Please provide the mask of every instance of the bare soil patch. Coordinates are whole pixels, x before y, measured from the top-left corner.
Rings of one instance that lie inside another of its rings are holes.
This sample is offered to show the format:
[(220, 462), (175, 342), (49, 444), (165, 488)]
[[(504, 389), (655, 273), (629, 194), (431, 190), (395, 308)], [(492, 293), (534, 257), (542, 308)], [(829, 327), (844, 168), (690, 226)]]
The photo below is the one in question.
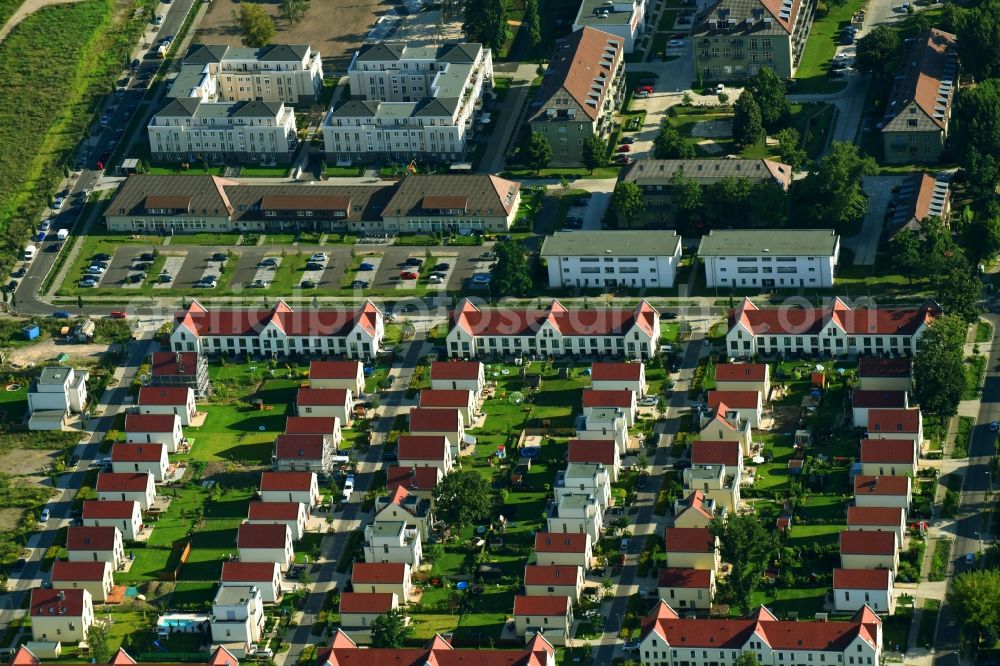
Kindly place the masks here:
[(14, 367), (23, 368), (41, 364), (52, 361), (61, 353), (67, 353), (70, 357), (69, 365), (81, 365), (90, 366), (100, 361), (100, 357), (107, 352), (110, 347), (106, 344), (57, 344), (53, 339), (47, 339), (39, 343), (16, 348), (9, 350), (7, 355), (8, 361)]
[(0, 509), (0, 532), (5, 533), (11, 533), (16, 530), (24, 510), (15, 508)]
[(8, 474), (20, 476), (35, 476), (42, 475), (45, 468), (52, 462), (55, 455), (60, 452), (53, 450), (38, 450), (17, 448), (0, 455), (0, 470)]

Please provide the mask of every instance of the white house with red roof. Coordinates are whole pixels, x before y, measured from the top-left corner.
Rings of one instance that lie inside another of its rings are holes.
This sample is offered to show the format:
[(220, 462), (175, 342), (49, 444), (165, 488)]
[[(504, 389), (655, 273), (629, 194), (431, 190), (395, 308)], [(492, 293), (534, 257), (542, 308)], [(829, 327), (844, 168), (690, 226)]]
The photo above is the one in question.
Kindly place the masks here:
[(603, 465), (592, 463), (568, 463), (565, 469), (558, 471), (554, 488), (555, 501), (558, 502), (563, 496), (573, 494), (590, 494), (596, 498), (600, 506), (602, 512), (606, 511), (611, 502), (611, 484), (608, 472)]
[(352, 569), (351, 580), (353, 592), (384, 593), (394, 593), (402, 602), (408, 600), (411, 587), (411, 568), (409, 564), (403, 563), (379, 563), (355, 562)]
[(768, 363), (720, 363), (715, 366), (715, 385), (717, 390), (724, 391), (758, 391), (766, 401), (770, 391), (770, 375)]
[(119, 529), (124, 540), (133, 541), (137, 539), (142, 530), (143, 525), (141, 511), (139, 502), (133, 500), (117, 501), (108, 501), (88, 500), (83, 502), (81, 518), (84, 526), (91, 527), (115, 527)]
[(301, 539), (306, 532), (307, 526), (307, 514), (304, 503), (296, 502), (270, 502), (257, 501), (249, 503), (247, 524), (275, 524), (286, 525), (291, 532), (292, 540), (297, 541)]
[(893, 353), (910, 356), (916, 353), (916, 341), (933, 319), (940, 315), (941, 309), (935, 302), (929, 301), (917, 308), (880, 309), (852, 308), (839, 298), (834, 298), (831, 304), (818, 308), (759, 308), (746, 297), (741, 304), (729, 312), (729, 329), (726, 336), (726, 348), (728, 356), (745, 359), (758, 354), (766, 355), (799, 353), (807, 356), (857, 354), (872, 355)]
[(342, 433), (340, 421), (337, 417), (317, 416), (309, 416), (305, 417), (295, 416), (287, 416), (286, 420), (284, 434), (318, 434), (331, 436), (334, 448), (338, 448), (342, 439)]
[(174, 414), (150, 414), (128, 413), (125, 418), (125, 426), (126, 440), (130, 442), (143, 443), (161, 443), (165, 445), (168, 453), (176, 453), (184, 438), (180, 417)]
[(408, 528), (417, 530), (423, 541), (428, 537), (433, 520), (431, 500), (412, 493), (403, 485), (397, 485), (390, 490), (388, 495), (376, 499), (373, 522), (401, 521), (405, 523)]
[(863, 390), (894, 391), (911, 391), (911, 368), (912, 362), (910, 358), (894, 358), (867, 356), (859, 358), (858, 367), (859, 388)]
[(35, 642), (77, 643), (85, 640), (94, 620), (93, 600), (89, 591), (85, 589), (33, 588), (30, 595), (29, 610), (32, 638)]
[(422, 544), (420, 532), (415, 526), (408, 526), (406, 522), (401, 520), (388, 520), (369, 523), (364, 530), (364, 539), (362, 546), (365, 562), (388, 562), (405, 563), (413, 567), (418, 567), (422, 559)]
[(659, 313), (643, 299), (634, 309), (620, 308), (596, 309), (568, 309), (555, 299), (543, 309), (483, 309), (466, 298), (452, 314), (452, 326), (446, 339), (449, 356), (467, 358), (485, 355), (539, 354), (545, 356), (561, 356), (571, 354), (582, 356), (621, 356), (638, 359), (649, 358), (655, 353), (660, 337)]
[(513, 612), (516, 636), (529, 640), (536, 634), (542, 634), (552, 645), (565, 645), (569, 638), (574, 619), (572, 599), (568, 596), (546, 595), (516, 595), (514, 602)]
[(260, 589), (262, 603), (275, 603), (280, 600), (283, 592), (281, 584), (281, 569), (277, 562), (255, 562), (225, 561), (222, 565), (222, 571), (220, 579), (221, 587), (253, 585)]
[(878, 613), (893, 613), (895, 606), (893, 572), (888, 569), (848, 569), (836, 568), (833, 573), (833, 596), (834, 612), (848, 612), (857, 611), (866, 606)]
[(674, 527), (683, 528), (695, 528), (704, 529), (708, 527), (711, 520), (717, 513), (717, 506), (714, 500), (705, 496), (704, 490), (695, 490), (685, 498), (676, 500), (674, 506), (675, 517), (674, 522)]
[(752, 438), (751, 421), (740, 417), (738, 411), (730, 409), (723, 404), (714, 409), (701, 413), (699, 439), (711, 441), (730, 441), (739, 443), (743, 457), (751, 456)]
[(591, 408), (611, 408), (620, 409), (625, 417), (626, 425), (630, 427), (634, 426), (637, 416), (637, 404), (636, 393), (630, 389), (601, 390), (595, 389), (587, 389), (582, 392), (582, 405), (584, 409)]
[(434, 467), (440, 471), (442, 477), (450, 472), (453, 467), (453, 451), (455, 447), (448, 436), (444, 434), (404, 434), (399, 436), (397, 447), (397, 466), (405, 468), (411, 468)]
[(409, 413), (409, 432), (414, 435), (429, 436), (443, 436), (447, 438), (450, 446), (452, 460), (457, 459), (465, 436), (464, 424), (460, 411), (456, 409), (436, 409), (414, 408)]
[(485, 370), (483, 362), (467, 360), (465, 361), (457, 360), (439, 361), (432, 362), (430, 371), (431, 377), (431, 390), (468, 390), (472, 391), (477, 401), (481, 396), (485, 387)]
[(299, 388), (295, 402), (296, 415), (301, 417), (316, 416), (337, 417), (343, 425), (349, 426), (353, 419), (353, 397), (350, 389), (316, 388)]
[(281, 472), (305, 471), (326, 474), (333, 470), (333, 454), (336, 448), (331, 434), (286, 434), (277, 435), (275, 440), (274, 461), (274, 469)]
[(471, 424), (477, 415), (475, 394), (471, 390), (465, 389), (422, 389), (419, 395), (419, 407), (423, 409), (457, 409), (461, 414), (464, 424)]
[(629, 390), (639, 397), (645, 396), (646, 390), (646, 383), (644, 363), (602, 362), (596, 362), (591, 365), (591, 389), (597, 391), (614, 391)]
[(903, 546), (906, 534), (906, 511), (898, 507), (875, 507), (849, 506), (847, 513), (847, 520), (848, 530), (855, 531), (887, 531), (894, 532), (901, 547)]
[(628, 447), (629, 439), (628, 427), (622, 410), (615, 408), (586, 408), (577, 420), (577, 439), (613, 440), (618, 450), (619, 456), (625, 455)]
[(585, 583), (584, 568), (577, 566), (555, 565), (526, 565), (524, 577), (525, 594), (531, 596), (545, 596), (570, 597), (573, 602), (578, 602), (582, 595)]
[(685, 568), (706, 569), (717, 571), (721, 564), (718, 538), (712, 535), (708, 528), (689, 528), (667, 527), (665, 531), (665, 543), (664, 550), (668, 567), (677, 568)]
[(567, 462), (572, 463), (593, 463), (602, 464), (608, 471), (612, 484), (618, 480), (621, 466), (621, 459), (618, 447), (613, 439), (570, 439), (567, 445)]
[(314, 472), (306, 472), (263, 472), (261, 476), (260, 491), (261, 500), (265, 502), (300, 502), (310, 509), (315, 508), (321, 501), (322, 497), (319, 491), (317, 476)]
[(344, 361), (323, 361), (315, 360), (310, 363), (309, 378), (310, 388), (333, 388), (350, 390), (354, 396), (362, 396), (365, 392), (365, 381), (362, 362), (356, 360)]
[(111, 470), (115, 473), (148, 473), (152, 475), (154, 482), (162, 482), (166, 477), (169, 465), (166, 445), (159, 443), (139, 443), (127, 442), (113, 444), (111, 451)]
[(841, 560), (841, 567), (847, 569), (873, 569), (882, 568), (889, 569), (894, 572), (898, 570), (900, 543), (894, 531), (856, 531), (846, 530), (839, 533), (839, 548)]
[(391, 493), (399, 487), (405, 488), (409, 494), (422, 500), (431, 501), (434, 487), (440, 482), (443, 477), (441, 470), (437, 467), (405, 466), (396, 465), (386, 468), (386, 489)]
[(751, 428), (760, 428), (762, 413), (762, 405), (761, 394), (757, 391), (744, 390), (740, 391), (709, 390), (707, 400), (707, 406), (712, 410), (726, 414), (734, 410), (740, 419), (748, 421)]
[(722, 465), (725, 469), (726, 474), (732, 475), (739, 479), (743, 472), (743, 454), (738, 442), (728, 441), (695, 440), (691, 444), (691, 465)]
[(237, 536), (237, 545), (240, 562), (263, 562), (267, 563), (276, 562), (283, 572), (287, 570), (294, 560), (294, 552), (291, 531), (286, 524), (258, 524), (244, 523), (239, 526)]
[(585, 571), (589, 570), (593, 557), (593, 541), (589, 534), (583, 533), (561, 533), (535, 532), (534, 550), (536, 557), (536, 564), (545, 565), (578, 566), (583, 567)]
[[(36, 656), (35, 652), (42, 653), (38, 645), (33, 645), (34, 653), (25, 645), (21, 645), (16, 651), (7, 666), (40, 666), (43, 662)], [(221, 646), (213, 649), (210, 657), (204, 661), (190, 666), (239, 666), (239, 662), (234, 655)], [(134, 666), (138, 662), (122, 648), (118, 648), (117, 652), (113, 655), (109, 661), (105, 662), (106, 666)], [(91, 666), (96, 662), (92, 659), (84, 662), (60, 661), (60, 663), (73, 666)], [(142, 662), (154, 666), (168, 666), (169, 662), (148, 662)]]
[(394, 593), (342, 592), (340, 596), (339, 612), (341, 629), (361, 638), (367, 637), (370, 633), (371, 623), (378, 617), (392, 610), (399, 608), (399, 597)]
[(439, 634), (421, 648), (360, 648), (344, 631), (337, 629), (327, 650), (320, 652), (325, 655), (325, 661), (321, 659), (319, 666), (426, 666), (462, 666), (473, 662), (478, 666), (555, 666), (555, 648), (541, 635), (536, 634), (523, 650), (495, 649), (458, 650)]
[(918, 449), (922, 445), (923, 439), (922, 414), (919, 408), (910, 408), (906, 409), (869, 409), (868, 419), (867, 437), (873, 439), (898, 439), (915, 441)]
[(137, 402), (139, 414), (173, 414), (179, 417), (182, 426), (189, 426), (197, 414), (194, 390), (188, 386), (146, 386), (140, 388)]
[(898, 507), (908, 511), (912, 502), (912, 487), (911, 478), (907, 476), (884, 476), (856, 475), (854, 479), (854, 497), (856, 506), (875, 507)]
[(303, 355), (338, 355), (353, 359), (374, 358), (385, 334), (383, 312), (369, 300), (355, 310), (332, 308), (295, 310), (281, 299), (272, 308), (244, 309), (217, 308), (209, 310), (195, 299), (186, 309), (176, 313), (170, 345), (173, 351), (213, 354), (242, 354), (271, 357), (295, 353)]
[(104, 603), (112, 593), (114, 586), (112, 565), (106, 561), (88, 562), (82, 561), (76, 562), (61, 560), (55, 560), (52, 565), (50, 577), (51, 587), (57, 589), (85, 589), (91, 594), (92, 599), (100, 603)]
[(795, 620), (780, 620), (764, 606), (745, 619), (707, 619), (683, 618), (665, 602), (660, 601), (644, 619), (639, 649), (641, 663), (645, 666), (675, 666), (680, 663), (681, 655), (688, 666), (709, 666), (721, 664), (734, 664), (743, 652), (753, 652), (761, 665), (776, 666), (791, 664), (851, 664), (880, 664), (882, 655), (882, 622), (870, 608), (863, 608), (849, 621), (808, 622)]
[(852, 394), (852, 421), (855, 427), (868, 428), (869, 411), (875, 409), (905, 409), (909, 407), (907, 391), (866, 390), (862, 389), (855, 389)]
[(918, 461), (917, 457), (918, 449), (916, 440), (900, 439), (862, 439), (860, 446), (860, 457), (863, 474), (877, 476), (915, 476), (917, 472)]
[(550, 533), (587, 533), (595, 543), (600, 539), (603, 522), (603, 511), (600, 503), (594, 495), (589, 493), (569, 493), (564, 495), (550, 506), (547, 518), (547, 528)]
[(99, 501), (133, 501), (138, 502), (141, 510), (146, 511), (151, 507), (155, 499), (154, 475), (148, 472), (100, 472), (97, 479), (96, 490)]
[(108, 562), (116, 571), (124, 564), (125, 558), (122, 535), (117, 527), (101, 527), (71, 526), (67, 529), (66, 545), (69, 562)]
[(707, 611), (711, 609), (716, 590), (715, 572), (710, 569), (700, 569), (669, 567), (659, 568), (657, 587), (660, 599), (668, 604), (681, 610), (688, 610)]

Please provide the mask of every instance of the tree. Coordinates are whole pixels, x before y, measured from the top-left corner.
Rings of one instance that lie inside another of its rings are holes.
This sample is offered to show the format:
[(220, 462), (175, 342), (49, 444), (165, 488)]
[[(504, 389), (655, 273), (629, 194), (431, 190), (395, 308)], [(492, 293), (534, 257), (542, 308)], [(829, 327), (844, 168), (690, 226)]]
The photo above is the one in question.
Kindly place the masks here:
[(584, 140), (582, 151), (583, 164), (589, 171), (592, 175), (595, 169), (606, 166), (608, 161), (608, 147), (606, 141), (596, 134), (593, 134)]
[(464, 21), (462, 27), (464, 33), (471, 42), (479, 42), (496, 51), (511, 38), (511, 30), (508, 24), (507, 5), (506, 0), (465, 0), (463, 7), (463, 15)]
[(962, 230), (963, 247), (969, 260), (976, 264), (993, 257), (1000, 251), (1000, 216), (983, 214), (974, 217), (963, 225)]
[(747, 226), (761, 228), (780, 228), (788, 225), (788, 196), (784, 189), (772, 182), (761, 181), (751, 185), (750, 190), (745, 200), (746, 204)]
[(870, 75), (880, 83), (891, 81), (896, 71), (902, 44), (899, 30), (881, 24), (857, 41), (855, 63), (855, 68), (860, 72)]
[[(963, 169), (970, 184), (979, 197), (995, 197), (995, 188), (1000, 181), (1000, 98), (1000, 80), (991, 79), (982, 82), (956, 97), (948, 141), (949, 149)], [(1000, 49), (993, 49), (999, 54)]]
[(525, 30), (530, 45), (534, 47), (541, 43), (541, 36), (540, 19), (538, 7), (538, 0), (525, 0), (525, 9), (522, 21), (522, 25)]
[(481, 474), (473, 470), (454, 470), (444, 477), (435, 487), (432, 494), (435, 500), (435, 512), (439, 519), (450, 525), (461, 526), (473, 525), (489, 520), (493, 507), (493, 492), (490, 482)]
[(525, 247), (516, 241), (500, 241), (493, 247), (497, 257), (497, 261), (492, 271), (492, 293), (497, 296), (523, 296), (530, 295), (534, 289), (534, 284), (529, 267), (528, 256)]
[(769, 132), (777, 129), (785, 120), (790, 113), (790, 104), (786, 96), (785, 83), (769, 67), (761, 67), (758, 73), (748, 79), (744, 94), (749, 91), (759, 108), (763, 125)]
[(273, 20), (267, 13), (261, 4), (248, 2), (241, 2), (238, 10), (234, 10), (234, 19), (242, 31), (242, 42), (246, 47), (257, 48), (267, 46), (273, 38), (275, 33), (275, 25)]
[(309, 7), (309, 0), (281, 0), (279, 7), (279, 12), (282, 18), (290, 25), (300, 23), (303, 19)]
[(954, 12), (955, 25), (953, 27), (957, 37), (957, 47), (963, 70), (972, 75), (979, 81), (1000, 76), (1000, 7), (1000, 0), (984, 0), (973, 7)]
[(790, 127), (779, 130), (775, 136), (779, 144), (778, 151), (780, 161), (787, 164), (797, 171), (802, 168), (808, 158), (806, 151), (801, 146), (801, 138), (799, 132), (795, 128)]
[(552, 157), (552, 149), (546, 137), (540, 133), (536, 132), (532, 132), (527, 145), (523, 148), (524, 158), (524, 163), (538, 173), (549, 164)]
[(661, 124), (658, 134), (654, 140), (654, 158), (659, 159), (691, 159), (695, 157), (695, 150), (665, 118)]
[(371, 647), (376, 648), (389, 648), (396, 649), (401, 648), (413, 629), (406, 621), (406, 612), (400, 608), (394, 608), (374, 618), (370, 624), (371, 636)]
[(736, 101), (734, 108), (734, 115), (732, 123), (732, 135), (738, 146), (745, 147), (756, 145), (765, 139), (765, 132), (763, 127), (761, 110), (751, 91), (747, 88)]
[(963, 353), (966, 329), (965, 321), (951, 314), (936, 318), (918, 339), (913, 365), (914, 396), (923, 411), (945, 418), (955, 414), (965, 388), (965, 376), (963, 364)]
[(750, 597), (762, 584), (764, 573), (777, 553), (777, 541), (774, 533), (765, 529), (759, 517), (755, 513), (730, 515), (725, 519), (714, 517), (709, 524), (710, 533), (719, 539), (721, 559), (732, 565), (732, 569), (725, 581), (728, 598), (739, 607), (742, 614), (747, 615), (750, 611)]
[(678, 228), (690, 232), (695, 221), (703, 217), (704, 206), (701, 186), (694, 179), (684, 176), (682, 171), (678, 170), (671, 177), (670, 183), (671, 201), (674, 207), (675, 216)]
[(962, 573), (954, 577), (951, 589), (947, 593), (947, 602), (953, 609), (957, 617), (974, 639), (974, 645), (978, 645), (978, 638), (984, 634), (995, 635), (1000, 632), (1000, 569), (974, 569)]
[(710, 228), (737, 226), (742, 227), (746, 218), (746, 206), (752, 185), (748, 178), (725, 177), (709, 185), (704, 195), (704, 222)]
[(844, 142), (833, 142), (829, 151), (817, 164), (807, 177), (793, 182), (790, 190), (793, 219), (809, 219), (811, 227), (831, 227), (843, 231), (859, 224), (867, 210), (868, 199), (860, 185), (863, 176), (876, 174), (879, 168), (871, 157), (861, 155), (856, 145)]
[(934, 281), (935, 291), (935, 298), (945, 311), (962, 319), (966, 322), (971, 323), (977, 320), (980, 312), (978, 301), (982, 294), (982, 284), (975, 273), (973, 267), (965, 257), (963, 253), (957, 252), (945, 257), (945, 268)]
[(645, 199), (637, 183), (620, 181), (616, 185), (612, 195), (611, 208), (619, 226), (627, 228), (636, 222), (640, 215), (644, 213), (646, 208)]
[(734, 666), (761, 666), (756, 654), (756, 653), (749, 651), (743, 651), (737, 659)]
[(113, 655), (110, 643), (110, 627), (107, 622), (99, 621), (94, 621), (87, 632), (86, 640), (90, 647), (90, 656), (94, 659), (96, 663), (107, 663)]
[(890, 242), (890, 254), (894, 268), (907, 277), (911, 281), (924, 276), (923, 251), (922, 244), (919, 233), (913, 229), (903, 229), (896, 234)]

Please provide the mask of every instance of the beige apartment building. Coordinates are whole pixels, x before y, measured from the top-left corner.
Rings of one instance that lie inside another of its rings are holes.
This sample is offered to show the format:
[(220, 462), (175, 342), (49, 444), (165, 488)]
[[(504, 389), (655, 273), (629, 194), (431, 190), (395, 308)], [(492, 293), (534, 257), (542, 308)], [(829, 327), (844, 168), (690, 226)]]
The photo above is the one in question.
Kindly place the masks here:
[(207, 90), (215, 93), (204, 101), (280, 101), (293, 106), (306, 106), (315, 103), (322, 89), (323, 73), (320, 53), (306, 44), (274, 44), (261, 48), (249, 48), (212, 44), (195, 44), (184, 59), (179, 75), (171, 87), (170, 96), (181, 97), (203, 95)]

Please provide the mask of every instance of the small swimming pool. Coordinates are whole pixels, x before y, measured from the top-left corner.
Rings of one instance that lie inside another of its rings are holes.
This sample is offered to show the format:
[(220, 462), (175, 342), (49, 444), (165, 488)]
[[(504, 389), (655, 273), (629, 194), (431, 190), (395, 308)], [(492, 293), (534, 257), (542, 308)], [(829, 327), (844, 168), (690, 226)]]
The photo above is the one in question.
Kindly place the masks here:
[(157, 633), (163, 634), (174, 633), (193, 633), (201, 631), (209, 624), (209, 615), (185, 613), (173, 613), (159, 617), (157, 624)]

